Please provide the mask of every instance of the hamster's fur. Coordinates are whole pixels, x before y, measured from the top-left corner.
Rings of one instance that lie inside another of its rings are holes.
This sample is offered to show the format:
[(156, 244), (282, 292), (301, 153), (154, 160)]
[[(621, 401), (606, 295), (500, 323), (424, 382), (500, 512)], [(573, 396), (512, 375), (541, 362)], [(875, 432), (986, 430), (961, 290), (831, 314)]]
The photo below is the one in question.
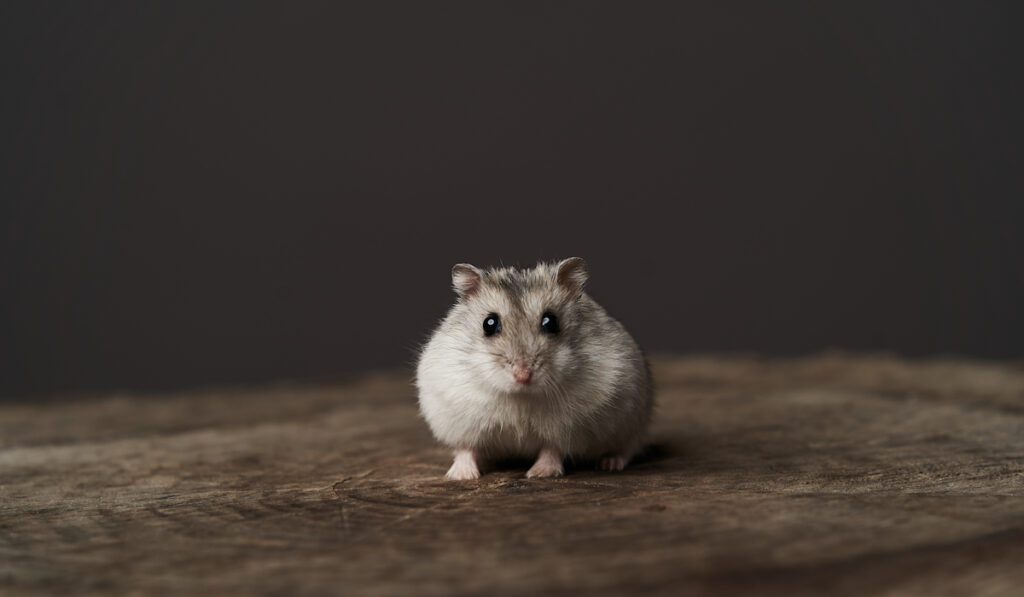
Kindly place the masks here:
[(452, 279), (458, 299), (420, 353), (416, 377), (421, 411), (436, 438), (455, 450), (455, 461), (445, 477), (458, 480), (479, 478), (480, 459), (505, 456), (538, 458), (527, 477), (561, 476), (565, 457), (597, 461), (603, 470), (621, 470), (642, 447), (653, 407), (652, 386), (648, 366), (643, 353), (625, 329), (582, 290), (588, 276), (585, 262), (578, 257), (556, 263), (542, 263), (531, 269), (506, 268), (482, 270), (467, 264), (453, 266)]

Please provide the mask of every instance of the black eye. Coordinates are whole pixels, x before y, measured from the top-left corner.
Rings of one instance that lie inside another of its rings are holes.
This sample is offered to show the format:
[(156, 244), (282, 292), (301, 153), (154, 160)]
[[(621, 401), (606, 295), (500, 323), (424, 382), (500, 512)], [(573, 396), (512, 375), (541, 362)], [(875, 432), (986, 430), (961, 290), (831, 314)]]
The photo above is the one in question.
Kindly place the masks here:
[(483, 323), (483, 329), (486, 336), (491, 336), (501, 331), (501, 324), (499, 316), (497, 314), (491, 313), (485, 319)]
[(546, 332), (550, 334), (557, 334), (559, 331), (559, 325), (557, 317), (552, 312), (546, 312), (542, 315), (541, 324), (541, 328)]

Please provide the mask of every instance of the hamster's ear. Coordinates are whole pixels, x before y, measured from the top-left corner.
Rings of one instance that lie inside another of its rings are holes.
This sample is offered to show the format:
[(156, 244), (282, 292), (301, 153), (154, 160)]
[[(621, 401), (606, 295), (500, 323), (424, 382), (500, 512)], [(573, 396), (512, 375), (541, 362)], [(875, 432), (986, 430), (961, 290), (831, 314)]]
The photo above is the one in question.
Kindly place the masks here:
[(452, 281), (454, 289), (460, 297), (469, 297), (476, 293), (479, 288), (482, 281), (482, 273), (479, 269), (472, 265), (464, 263), (453, 265), (452, 272)]
[(582, 293), (583, 288), (587, 280), (588, 275), (586, 262), (582, 258), (576, 257), (571, 257), (560, 262), (557, 267), (556, 279), (558, 283), (570, 291), (573, 296), (577, 296)]

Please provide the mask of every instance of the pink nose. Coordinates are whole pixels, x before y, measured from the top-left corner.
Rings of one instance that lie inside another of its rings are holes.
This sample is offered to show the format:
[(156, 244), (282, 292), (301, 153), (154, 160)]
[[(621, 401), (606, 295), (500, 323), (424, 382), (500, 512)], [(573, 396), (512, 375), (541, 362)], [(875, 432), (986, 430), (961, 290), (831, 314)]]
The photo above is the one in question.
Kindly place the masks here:
[(520, 384), (528, 384), (532, 376), (532, 371), (530, 366), (526, 361), (516, 360), (513, 364), (513, 378)]

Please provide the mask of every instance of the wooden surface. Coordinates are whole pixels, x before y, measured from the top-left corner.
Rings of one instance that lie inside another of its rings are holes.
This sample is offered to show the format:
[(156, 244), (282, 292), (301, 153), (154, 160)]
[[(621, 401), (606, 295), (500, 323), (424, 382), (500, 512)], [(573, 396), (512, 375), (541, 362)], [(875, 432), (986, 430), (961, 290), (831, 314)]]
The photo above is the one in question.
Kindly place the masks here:
[(795, 360), (765, 360), (749, 357), (658, 359), (653, 363), (659, 404), (652, 445), (644, 459), (622, 473), (599, 473), (579, 464), (562, 479), (525, 480), (525, 463), (504, 463), (475, 482), (443, 482), (450, 456), (434, 443), (417, 413), (407, 373), (375, 374), (328, 387), (289, 385), (140, 397), (124, 395), (32, 405), (0, 405), (0, 594), (315, 594), (374, 595), (523, 594), (901, 594), (1024, 595), (1024, 369), (1019, 365), (937, 360), (906, 362), (892, 357), (827, 355)]

